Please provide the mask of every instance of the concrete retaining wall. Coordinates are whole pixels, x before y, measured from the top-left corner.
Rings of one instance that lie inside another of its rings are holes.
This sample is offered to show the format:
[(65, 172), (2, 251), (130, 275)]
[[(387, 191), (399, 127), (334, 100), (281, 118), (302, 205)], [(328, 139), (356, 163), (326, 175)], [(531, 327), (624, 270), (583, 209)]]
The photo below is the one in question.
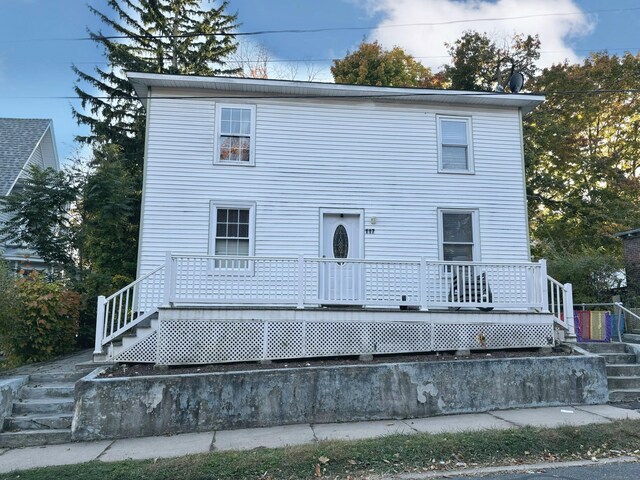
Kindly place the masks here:
[(2, 432), (5, 418), (11, 415), (14, 401), (19, 389), (28, 382), (28, 376), (20, 376), (3, 379), (0, 379), (0, 432)]
[(554, 357), (431, 362), (266, 370), (201, 374), (98, 379), (96, 371), (75, 384), (76, 407), (72, 429), (73, 440), (87, 440), (157, 435), (174, 433), (306, 423), (320, 423), (380, 419), (422, 417), (446, 414), (477, 412), (500, 409), (571, 404), (600, 404), (609, 400), (604, 360), (595, 356)]

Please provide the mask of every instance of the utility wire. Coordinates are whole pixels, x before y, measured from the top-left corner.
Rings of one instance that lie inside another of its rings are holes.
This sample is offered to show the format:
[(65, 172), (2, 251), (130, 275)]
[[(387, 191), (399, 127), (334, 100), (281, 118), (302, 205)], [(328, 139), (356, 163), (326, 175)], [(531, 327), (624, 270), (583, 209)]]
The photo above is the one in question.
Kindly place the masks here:
[[(570, 12), (545, 13), (500, 17), (459, 19), (447, 21), (398, 24), (356, 27), (331, 27), (300, 29), (279, 29), (244, 32), (191, 33), (174, 35), (142, 35), (132, 37), (145, 39), (156, 38), (183, 38), (215, 36), (254, 36), (276, 34), (294, 34), (317, 33), (344, 31), (356, 31), (382, 29), (450, 25), (464, 23), (474, 23), (493, 22), (507, 20), (515, 20), (546, 17), (571, 16), (590, 14), (619, 12), (638, 11), (640, 7), (629, 7), (627, 8), (597, 9), (588, 11)], [(131, 39), (130, 35), (94, 35), (96, 36), (69, 38), (52, 38), (30, 39), (34, 41), (85, 41)], [(6, 42), (24, 41), (22, 40), (10, 40)]]
[[(309, 63), (320, 62), (331, 62), (337, 60), (341, 60), (345, 57), (335, 57), (333, 58), (307, 58), (285, 59), (240, 59), (236, 60), (232, 59), (226, 62), (227, 64), (244, 63), (298, 63), (305, 62)], [(603, 48), (580, 49), (570, 49), (574, 52), (583, 52), (596, 53), (605, 51), (610, 52), (618, 52), (622, 51), (627, 52), (637, 51), (640, 52), (640, 47), (601, 47)], [(41, 62), (36, 62), (40, 65), (45, 64), (76, 65), (94, 65), (107, 66), (111, 64), (106, 60), (100, 62), (90, 61), (74, 62), (76, 61), (63, 61), (47, 62), (46, 60)], [(414, 59), (450, 58), (450, 55), (429, 55), (427, 56), (413, 56)], [(566, 50), (540, 50), (539, 53), (543, 54), (554, 53), (559, 53)]]
[[(463, 23), (496, 22), (494, 21), (525, 19), (541, 17), (570, 16), (587, 14), (630, 11), (635, 11), (640, 10), (640, 7), (631, 7), (629, 8), (601, 9), (582, 12), (565, 12), (532, 14), (515, 16), (449, 20), (451, 21), (413, 23), (360, 27), (331, 27), (308, 29), (294, 29), (264, 30), (248, 32), (229, 33), (225, 32), (213, 34), (208, 34), (194, 33), (175, 35), (162, 35), (154, 36), (151, 38), (185, 38), (201, 36), (250, 36), (276, 34), (320, 33), (342, 31), (357, 31), (379, 29), (449, 25)], [(82, 37), (72, 40), (98, 40), (123, 39), (130, 38), (127, 36), (113, 35), (112, 36)], [(144, 38), (150, 38), (146, 36)]]

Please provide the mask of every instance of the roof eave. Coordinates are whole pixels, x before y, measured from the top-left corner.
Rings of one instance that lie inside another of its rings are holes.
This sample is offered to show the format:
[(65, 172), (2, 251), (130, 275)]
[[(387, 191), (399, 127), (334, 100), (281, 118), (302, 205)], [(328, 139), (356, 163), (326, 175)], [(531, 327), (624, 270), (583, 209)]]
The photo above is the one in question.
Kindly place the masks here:
[(244, 92), (249, 97), (258, 97), (266, 94), (283, 97), (310, 96), (326, 98), (337, 98), (368, 99), (372, 98), (394, 100), (399, 102), (412, 101), (422, 101), (430, 103), (452, 103), (452, 96), (457, 104), (482, 105), (494, 107), (519, 108), (526, 114), (545, 100), (544, 96), (535, 94), (514, 94), (487, 92), (475, 92), (452, 90), (440, 90), (413, 88), (381, 87), (298, 81), (251, 79), (235, 77), (212, 77), (128, 72), (127, 75), (141, 101), (147, 98), (150, 87), (204, 89), (228, 92)]

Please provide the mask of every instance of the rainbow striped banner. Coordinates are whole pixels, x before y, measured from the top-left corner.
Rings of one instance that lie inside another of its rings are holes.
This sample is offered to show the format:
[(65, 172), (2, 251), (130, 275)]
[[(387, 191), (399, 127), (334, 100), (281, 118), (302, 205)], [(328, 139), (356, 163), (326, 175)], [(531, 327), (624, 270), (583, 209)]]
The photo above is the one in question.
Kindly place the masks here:
[(578, 341), (593, 342), (609, 342), (611, 338), (611, 327), (612, 317), (610, 312), (606, 311), (574, 311), (574, 321), (576, 333)]

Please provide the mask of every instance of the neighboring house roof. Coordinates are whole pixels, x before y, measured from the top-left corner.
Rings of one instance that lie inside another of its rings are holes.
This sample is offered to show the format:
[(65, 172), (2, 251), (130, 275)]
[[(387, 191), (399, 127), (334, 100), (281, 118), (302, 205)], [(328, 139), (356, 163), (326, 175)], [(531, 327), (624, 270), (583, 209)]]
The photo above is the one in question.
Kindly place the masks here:
[[(52, 121), (48, 119), (32, 119), (0, 118), (0, 196), (5, 196), (10, 192), (17, 179), (31, 157), (33, 153), (48, 132), (50, 133), (51, 142), (53, 142), (53, 137), (51, 125)], [(58, 161), (54, 143), (52, 146), (52, 154), (46, 161), (45, 165), (54, 168), (58, 168)]]
[(146, 98), (150, 88), (156, 87), (167, 88), (193, 88), (245, 93), (247, 98), (265, 96), (265, 95), (316, 98), (320, 97), (378, 99), (387, 99), (395, 102), (428, 103), (520, 108), (525, 114), (544, 101), (544, 96), (535, 94), (519, 94), (488, 92), (472, 92), (466, 91), (349, 85), (329, 83), (225, 77), (213, 77), (127, 72), (127, 76), (135, 89), (137, 95), (142, 99)]

